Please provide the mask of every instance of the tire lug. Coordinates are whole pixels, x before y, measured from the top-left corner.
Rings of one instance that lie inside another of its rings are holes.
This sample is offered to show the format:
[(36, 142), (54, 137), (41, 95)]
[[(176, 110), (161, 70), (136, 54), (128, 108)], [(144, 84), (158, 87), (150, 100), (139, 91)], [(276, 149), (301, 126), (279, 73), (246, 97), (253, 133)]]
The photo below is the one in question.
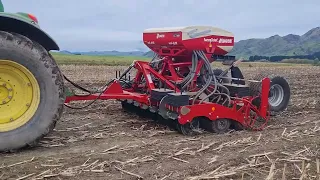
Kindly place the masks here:
[(31, 83), (27, 83), (27, 86), (31, 86)]
[(3, 83), (2, 86), (6, 87), (6, 83)]
[(31, 104), (27, 103), (26, 106), (29, 107), (30, 105)]
[(12, 88), (9, 88), (8, 91), (11, 92), (12, 90)]
[(8, 99), (12, 99), (12, 96), (8, 96)]

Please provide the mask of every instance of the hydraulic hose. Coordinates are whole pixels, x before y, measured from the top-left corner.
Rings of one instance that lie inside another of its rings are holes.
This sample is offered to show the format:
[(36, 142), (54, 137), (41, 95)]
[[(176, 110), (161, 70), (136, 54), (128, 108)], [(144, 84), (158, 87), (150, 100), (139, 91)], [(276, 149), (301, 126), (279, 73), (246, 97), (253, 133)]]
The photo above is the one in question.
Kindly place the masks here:
[(160, 56), (156, 53), (155, 52), (150, 62), (149, 61), (149, 65), (154, 64), (152, 63), (156, 63), (162, 61), (162, 59), (158, 57)]
[(191, 83), (195, 75), (195, 72), (197, 68), (198, 61), (198, 57), (196, 53), (194, 52), (193, 51), (192, 58), (192, 66), (191, 70), (188, 75), (184, 79), (181, 84), (183, 84), (182, 90), (183, 89), (185, 89), (187, 85), (188, 86)]
[(194, 104), (196, 99), (209, 87), (212, 81), (213, 78), (214, 80), (215, 87), (214, 89), (214, 93), (217, 89), (217, 85), (216, 87), (217, 81), (217, 80), (214, 74), (213, 73), (209, 60), (208, 60), (203, 51), (195, 51), (198, 55), (201, 59), (202, 58), (205, 63), (205, 66), (209, 74), (209, 78), (207, 79), (206, 83), (196, 94), (193, 100), (193, 103), (191, 104)]
[[(97, 101), (103, 93), (105, 91), (101, 91), (97, 97), (88, 104), (80, 107), (75, 107), (65, 104), (63, 105), (71, 109), (83, 109), (88, 107)], [(112, 80), (106, 83), (103, 87), (103, 89), (107, 88), (114, 80), (113, 78)]]
[[(203, 51), (198, 51), (199, 56), (204, 60), (207, 66), (206, 66), (209, 73), (209, 79), (203, 78), (206, 84), (203, 86), (207, 88), (207, 84), (209, 81), (211, 85), (214, 85), (215, 89), (208, 95), (203, 99), (199, 102), (201, 103), (205, 100), (209, 98), (214, 95), (219, 95), (219, 96), (223, 95), (227, 97), (227, 99), (222, 103), (225, 104), (228, 99), (229, 105), (231, 101), (230, 94), (230, 93), (227, 87), (224, 86), (218, 82), (215, 75), (214, 74), (209, 61), (206, 57)], [(217, 93), (217, 89), (218, 87), (222, 90), (226, 91), (224, 93), (218, 91)], [(212, 77), (214, 81), (210, 80), (210, 77)], [(202, 93), (204, 92), (200, 90), (201, 94)], [(198, 96), (200, 95), (199, 93)], [(220, 98), (219, 99), (220, 101)]]
[[(177, 83), (177, 84), (182, 86), (182, 89), (184, 89), (191, 83), (193, 78), (194, 78), (196, 69), (197, 68), (198, 60), (198, 59), (195, 53), (193, 53), (192, 58), (192, 67), (188, 74), (182, 81)], [(158, 54), (154, 53), (153, 57), (149, 64), (157, 63), (163, 60), (163, 58), (159, 58)]]
[(229, 106), (231, 101), (231, 97), (228, 95), (224, 93), (214, 93), (214, 95), (219, 95), (215, 97), (219, 97), (217, 101), (215, 102), (219, 102), (221, 98), (221, 95), (223, 95), (227, 97), (227, 99), (225, 99), (225, 101), (221, 104), (224, 105), (228, 100), (228, 106)]
[(228, 89), (224, 86), (219, 83), (216, 83), (216, 85), (224, 90), (226, 90), (226, 93), (216, 93), (216, 91), (213, 91), (209, 94), (203, 99), (199, 102), (201, 103), (205, 100), (212, 96), (213, 95), (223, 95), (227, 96), (228, 100), (229, 98), (229, 103), (231, 100), (229, 96), (229, 94), (230, 94)]
[[(99, 95), (93, 100), (88, 104), (81, 107), (75, 107), (65, 104), (63, 105), (71, 109), (83, 109), (90, 106), (91, 105), (97, 101), (103, 93), (104, 91), (115, 79), (113, 79), (109, 81), (103, 86), (98, 89), (102, 89), (103, 90), (99, 92), (99, 90), (92, 92), (94, 91), (90, 91), (79, 85), (73, 82), (64, 75), (63, 75), (65, 79), (69, 82), (75, 87), (79, 89), (88, 93), (90, 94), (84, 95), (77, 95), (77, 94), (74, 96), (88, 96), (97, 93), (99, 93)], [(134, 63), (132, 63), (126, 71), (121, 75), (119, 79), (121, 79), (125, 74), (131, 70), (134, 65)]]

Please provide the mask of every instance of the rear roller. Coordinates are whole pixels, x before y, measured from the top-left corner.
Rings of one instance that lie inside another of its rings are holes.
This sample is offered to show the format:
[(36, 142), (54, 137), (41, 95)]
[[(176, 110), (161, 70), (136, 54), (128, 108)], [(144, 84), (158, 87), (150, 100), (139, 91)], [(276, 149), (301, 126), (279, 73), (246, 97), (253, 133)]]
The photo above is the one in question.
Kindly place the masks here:
[(35, 145), (39, 139), (51, 131), (55, 126), (56, 122), (61, 116), (63, 109), (64, 97), (63, 78), (56, 64), (50, 54), (40, 45), (21, 35), (0, 31), (0, 151), (11, 151), (19, 149), (23, 147)]

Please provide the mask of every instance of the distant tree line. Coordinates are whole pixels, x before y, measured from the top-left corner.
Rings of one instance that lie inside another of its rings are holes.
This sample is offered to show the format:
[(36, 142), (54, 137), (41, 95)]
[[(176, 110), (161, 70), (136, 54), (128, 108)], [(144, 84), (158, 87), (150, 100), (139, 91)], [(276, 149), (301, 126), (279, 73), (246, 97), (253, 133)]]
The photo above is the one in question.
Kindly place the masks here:
[(288, 56), (257, 56), (259, 55), (251, 56), (249, 57), (249, 61), (253, 61), (266, 60), (272, 62), (277, 62), (281, 61), (285, 59), (307, 59), (311, 60), (320, 59), (320, 51), (318, 52), (317, 52), (311, 55), (304, 55)]

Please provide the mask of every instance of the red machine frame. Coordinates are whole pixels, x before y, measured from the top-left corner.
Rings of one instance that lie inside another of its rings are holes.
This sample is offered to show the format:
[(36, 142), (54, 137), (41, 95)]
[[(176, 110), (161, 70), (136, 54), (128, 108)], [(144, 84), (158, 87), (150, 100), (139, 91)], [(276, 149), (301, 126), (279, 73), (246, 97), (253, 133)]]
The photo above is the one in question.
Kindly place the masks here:
[[(179, 114), (178, 118), (178, 122), (182, 125), (192, 121), (195, 117), (205, 117), (213, 121), (222, 118), (233, 120), (238, 122), (245, 127), (255, 130), (259, 130), (263, 129), (269, 119), (268, 110), (268, 99), (270, 84), (270, 79), (265, 77), (262, 81), (262, 91), (260, 97), (242, 97), (244, 98), (233, 97), (231, 102), (232, 106), (230, 107), (223, 106), (219, 104), (207, 102), (202, 102), (201, 104), (197, 104), (189, 105), (177, 108), (170, 107), (168, 104), (166, 108)], [(164, 83), (165, 83), (167, 88), (180, 92), (170, 80), (174, 81), (178, 81), (182, 80), (175, 71), (175, 67), (185, 67), (191, 65), (191, 61), (179, 62), (177, 63), (173, 62), (169, 55), (163, 58), (163, 66), (160, 72), (155, 71), (149, 64), (149, 62), (139, 61), (135, 61), (133, 66), (137, 71), (132, 88), (127, 89), (123, 89), (120, 83), (116, 78), (102, 93), (98, 93), (87, 95), (76, 95), (67, 97), (65, 103), (68, 103), (73, 101), (88, 100), (97, 100), (95, 99), (106, 100), (112, 99), (121, 100), (132, 100), (138, 102), (141, 108), (144, 105), (149, 107), (151, 105), (149, 94), (155, 87), (154, 83), (151, 78), (152, 75)], [(146, 89), (148, 93), (143, 94), (135, 91), (136, 88), (141, 88), (140, 80), (143, 76), (146, 82)], [(264, 118), (264, 123), (258, 127), (254, 126), (258, 117)], [(260, 98), (260, 108), (258, 109), (252, 103), (255, 98)], [(200, 70), (204, 63), (200, 60), (197, 67), (196, 74), (200, 73)], [(186, 114), (180, 113), (182, 108), (187, 108), (190, 112)], [(171, 76), (167, 75), (165, 69), (169, 70)], [(251, 116), (251, 111), (255, 112), (255, 117)], [(194, 82), (196, 79), (196, 75), (193, 80)]]

